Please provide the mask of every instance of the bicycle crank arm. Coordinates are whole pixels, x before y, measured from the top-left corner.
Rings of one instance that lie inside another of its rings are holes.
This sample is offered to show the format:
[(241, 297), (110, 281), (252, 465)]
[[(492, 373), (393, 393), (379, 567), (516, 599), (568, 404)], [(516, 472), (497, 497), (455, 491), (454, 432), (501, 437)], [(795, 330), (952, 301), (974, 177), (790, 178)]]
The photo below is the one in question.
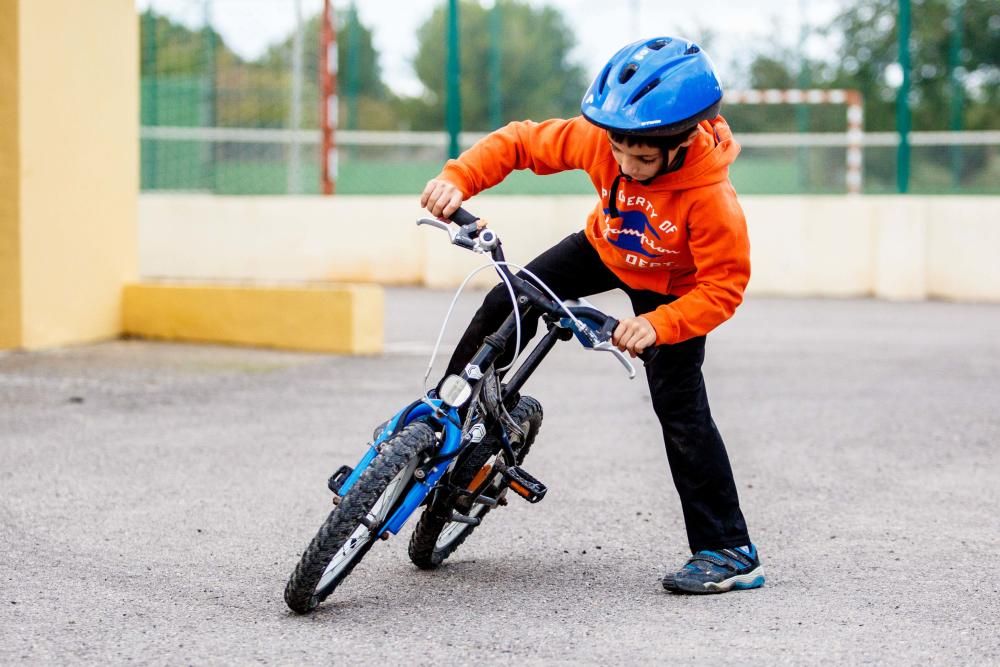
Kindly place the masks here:
[(453, 511), (449, 520), (456, 522), (466, 524), (473, 526), (478, 526), (481, 520), (477, 517), (470, 517), (457, 511)]

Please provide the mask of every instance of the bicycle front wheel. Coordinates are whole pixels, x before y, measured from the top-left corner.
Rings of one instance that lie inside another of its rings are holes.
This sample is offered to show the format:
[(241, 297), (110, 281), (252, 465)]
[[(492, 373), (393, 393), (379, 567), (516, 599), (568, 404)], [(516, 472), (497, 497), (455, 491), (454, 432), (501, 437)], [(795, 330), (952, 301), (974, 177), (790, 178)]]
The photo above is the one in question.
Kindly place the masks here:
[[(488, 503), (476, 502), (471, 499), (457, 506), (443, 508), (444, 515), (429, 507), (425, 509), (412, 534), (408, 551), (411, 561), (422, 569), (435, 569), (465, 541), (475, 528), (472, 524), (450, 520), (451, 509), (458, 509), (468, 516), (482, 520), (492, 507)], [(493, 463), (501, 447), (496, 434), (488, 434), (460, 467), (453, 471), (451, 480), (454, 485), (474, 490), (486, 478), (479, 475), (493, 475), (482, 494), (493, 501), (499, 500), (506, 488), (501, 473), (493, 472)], [(523, 439), (510, 434), (517, 464), (522, 463), (535, 439), (541, 424), (543, 415), (540, 403), (530, 396), (522, 396), (510, 414), (523, 432)]]
[(289, 609), (300, 614), (308, 613), (333, 592), (371, 548), (385, 522), (397, 507), (410, 487), (413, 474), (421, 459), (435, 444), (435, 432), (425, 422), (414, 422), (384, 443), (380, 452), (328, 517), (301, 557), (285, 588), (284, 597)]

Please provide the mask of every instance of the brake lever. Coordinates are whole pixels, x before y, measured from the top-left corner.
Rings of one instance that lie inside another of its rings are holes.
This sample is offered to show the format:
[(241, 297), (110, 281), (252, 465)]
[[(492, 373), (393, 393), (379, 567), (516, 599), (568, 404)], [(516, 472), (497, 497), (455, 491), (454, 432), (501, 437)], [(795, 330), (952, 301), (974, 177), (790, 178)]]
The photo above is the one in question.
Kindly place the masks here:
[(457, 233), (451, 224), (431, 217), (421, 217), (416, 222), (417, 225), (429, 225), (444, 230), (449, 236), (450, 240), (454, 241), (454, 239)]
[[(452, 243), (478, 253), (489, 253), (499, 244), (499, 238), (492, 230), (484, 229), (480, 230), (476, 222), (468, 223), (464, 225), (452, 224), (435, 218), (423, 217), (417, 220), (416, 225), (429, 225), (444, 230), (448, 235)], [(478, 233), (475, 237), (471, 235)]]
[(626, 355), (623, 353), (609, 341), (603, 341), (592, 346), (594, 350), (611, 352), (619, 361), (624, 367), (629, 375), (629, 379), (634, 379), (636, 375), (636, 371), (634, 366)]

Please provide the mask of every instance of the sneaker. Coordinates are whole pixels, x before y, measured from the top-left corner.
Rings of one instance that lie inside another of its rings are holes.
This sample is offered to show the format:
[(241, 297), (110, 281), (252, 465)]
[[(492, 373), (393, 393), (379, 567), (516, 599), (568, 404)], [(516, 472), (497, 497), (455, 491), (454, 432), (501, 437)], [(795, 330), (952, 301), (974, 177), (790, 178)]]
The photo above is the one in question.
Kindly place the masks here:
[(665, 576), (662, 581), (663, 587), (671, 592), (697, 594), (716, 593), (761, 587), (765, 580), (756, 547), (752, 545), (748, 547), (737, 547), (714, 550), (703, 550), (696, 553), (691, 557), (680, 571)]

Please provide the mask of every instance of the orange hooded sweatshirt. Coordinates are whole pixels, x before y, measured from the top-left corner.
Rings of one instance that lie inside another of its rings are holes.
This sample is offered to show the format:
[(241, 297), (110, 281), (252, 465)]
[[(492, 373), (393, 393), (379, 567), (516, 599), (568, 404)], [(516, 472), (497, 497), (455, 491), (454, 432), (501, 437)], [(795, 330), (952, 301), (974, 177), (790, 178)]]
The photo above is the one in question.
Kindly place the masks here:
[(617, 190), (618, 218), (609, 215), (609, 196), (619, 168), (612, 154), (607, 133), (580, 116), (569, 120), (555, 119), (542, 122), (513, 122), (482, 139), (457, 159), (448, 161), (439, 177), (457, 186), (467, 199), (501, 182), (514, 169), (529, 169), (540, 175), (575, 169), (586, 171), (601, 199), (587, 218), (586, 236), (604, 262), (627, 286), (680, 297), (675, 301), (643, 315), (656, 328), (656, 344), (672, 344), (706, 334), (733, 315), (742, 298), (750, 273), (749, 244), (744, 216), (727, 174), (740, 149), (723, 117), (701, 123), (695, 140), (688, 148), (683, 164), (679, 170), (659, 175), (646, 184), (621, 178)]

